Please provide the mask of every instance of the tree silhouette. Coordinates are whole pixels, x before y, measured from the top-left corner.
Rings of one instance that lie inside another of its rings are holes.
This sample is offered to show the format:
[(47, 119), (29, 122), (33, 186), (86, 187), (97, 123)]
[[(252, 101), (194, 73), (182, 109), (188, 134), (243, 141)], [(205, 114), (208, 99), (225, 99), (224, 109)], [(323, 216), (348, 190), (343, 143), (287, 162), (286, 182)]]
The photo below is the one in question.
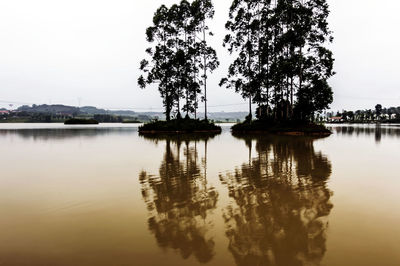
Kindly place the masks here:
[(138, 83), (141, 88), (145, 88), (148, 84), (157, 83), (163, 102), (165, 109), (166, 119), (170, 120), (175, 97), (174, 81), (173, 79), (176, 74), (171, 66), (173, 62), (174, 51), (173, 50), (172, 29), (169, 22), (170, 20), (170, 11), (164, 4), (155, 12), (153, 19), (153, 26), (147, 28), (146, 33), (147, 41), (155, 45), (146, 49), (146, 53), (151, 57), (151, 62), (145, 59), (141, 61), (140, 68), (146, 76), (139, 76)]
[[(140, 65), (140, 68), (145, 74), (139, 77), (138, 83), (141, 88), (145, 88), (148, 84), (158, 83), (159, 90), (163, 99), (167, 120), (170, 120), (173, 109), (175, 106), (176, 117), (181, 118), (180, 110), (185, 111), (187, 118), (192, 112), (197, 118), (198, 96), (201, 93), (200, 86), (204, 84), (204, 95), (206, 119), (207, 119), (207, 72), (211, 72), (215, 70), (219, 64), (215, 50), (207, 44), (206, 34), (212, 35), (207, 25), (207, 20), (212, 19), (214, 15), (214, 8), (211, 0), (196, 0), (192, 3), (184, 0), (178, 4), (174, 4), (169, 8), (163, 5), (156, 12), (153, 19), (153, 26), (149, 27), (146, 33), (148, 42), (152, 44), (146, 51), (152, 60), (143, 60)], [(202, 79), (198, 78), (201, 70), (203, 71)], [(181, 108), (181, 100), (185, 100), (185, 104)], [(198, 37), (202, 34), (202, 38)]]
[(213, 4), (211, 0), (196, 0), (192, 2), (193, 14), (196, 22), (195, 33), (202, 35), (202, 39), (196, 46), (201, 54), (201, 58), (198, 62), (199, 66), (203, 71), (202, 80), (203, 88), (203, 95), (202, 99), (205, 105), (205, 120), (208, 120), (207, 113), (208, 113), (207, 106), (207, 72), (213, 72), (219, 65), (219, 63), (216, 51), (210, 46), (207, 43), (207, 36), (213, 36), (212, 32), (207, 25), (207, 20), (213, 19), (215, 12)]
[(375, 107), (376, 117), (377, 120), (380, 120), (382, 113), (382, 106), (381, 104), (377, 104)]
[(332, 90), (327, 81), (333, 74), (333, 54), (324, 45), (333, 40), (327, 21), (329, 13), (329, 7), (325, 0), (274, 0), (234, 0), (231, 6), (228, 21), (225, 26), (229, 32), (224, 39), (224, 45), (228, 47), (229, 52), (237, 56), (229, 68), (227, 77), (222, 79), (220, 84), (234, 89), (242, 94), (243, 98), (249, 99), (249, 118), (251, 118), (251, 103), (257, 103), (257, 117), (278, 120), (296, 119), (301, 120), (308, 120), (314, 118), (315, 112), (320, 112), (327, 108), (333, 100)]

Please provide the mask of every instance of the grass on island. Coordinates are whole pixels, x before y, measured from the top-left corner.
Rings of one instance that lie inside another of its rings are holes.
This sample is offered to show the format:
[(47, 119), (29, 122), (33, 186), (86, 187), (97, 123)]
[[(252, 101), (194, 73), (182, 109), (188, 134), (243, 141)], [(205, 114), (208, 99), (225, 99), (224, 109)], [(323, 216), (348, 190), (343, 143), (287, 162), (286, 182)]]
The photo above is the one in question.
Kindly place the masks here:
[(267, 120), (254, 120), (252, 121), (245, 121), (241, 123), (237, 124), (232, 127), (232, 131), (238, 133), (271, 133), (275, 134), (298, 135), (329, 135), (333, 133), (323, 125), (310, 122), (300, 121), (295, 121), (275, 122)]
[(176, 119), (168, 121), (155, 121), (145, 124), (139, 128), (139, 133), (186, 133), (207, 132), (213, 132), (217, 133), (221, 132), (221, 127), (216, 125), (212, 122), (208, 120), (203, 120), (184, 118), (186, 119)]
[(95, 125), (99, 124), (99, 122), (93, 119), (88, 119), (72, 118), (73, 119), (69, 119), (64, 122), (65, 125)]

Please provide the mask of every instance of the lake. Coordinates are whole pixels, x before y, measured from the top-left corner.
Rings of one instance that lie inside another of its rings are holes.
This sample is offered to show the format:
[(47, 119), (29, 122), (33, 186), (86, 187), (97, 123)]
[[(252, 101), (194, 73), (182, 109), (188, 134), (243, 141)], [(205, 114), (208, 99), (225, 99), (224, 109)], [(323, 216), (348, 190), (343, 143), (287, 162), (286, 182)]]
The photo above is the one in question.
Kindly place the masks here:
[(253, 266), (258, 265), (363, 265), (400, 265), (400, 125), (331, 125), (334, 134), (328, 138), (246, 135), (233, 136), (225, 124), (221, 135), (171, 136), (145, 137), (139, 136), (136, 125), (112, 125), (69, 127), (58, 124), (0, 124), (0, 265), (55, 265), (219, 265)]

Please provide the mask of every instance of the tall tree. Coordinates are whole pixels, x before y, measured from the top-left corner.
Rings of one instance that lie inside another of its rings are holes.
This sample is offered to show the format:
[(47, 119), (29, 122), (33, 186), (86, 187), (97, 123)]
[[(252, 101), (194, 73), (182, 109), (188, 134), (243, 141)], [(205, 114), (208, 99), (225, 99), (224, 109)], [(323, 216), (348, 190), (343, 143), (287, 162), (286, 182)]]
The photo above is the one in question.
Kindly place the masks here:
[(382, 109), (383, 109), (381, 104), (377, 104), (375, 107), (376, 117), (377, 120), (379, 120), (382, 114)]
[(256, 55), (260, 55), (260, 51), (256, 51), (259, 47), (260, 35), (259, 29), (260, 29), (257, 11), (258, 6), (255, 0), (234, 0), (229, 11), (229, 19), (225, 26), (228, 31), (231, 31), (225, 37), (223, 44), (231, 54), (237, 54), (236, 58), (229, 68), (227, 77), (222, 79), (220, 84), (233, 89), (237, 92), (241, 93), (242, 97), (249, 99), (249, 117), (251, 120), (252, 112), (251, 103), (252, 105), (253, 96), (261, 91), (260, 81), (257, 77), (257, 75), (261, 69), (260, 60), (257, 60)]
[(145, 73), (138, 78), (138, 83), (141, 88), (145, 88), (148, 84), (159, 83), (158, 88), (162, 97), (165, 110), (166, 118), (169, 122), (172, 110), (175, 100), (175, 93), (173, 79), (175, 73), (171, 66), (173, 61), (171, 59), (174, 52), (172, 51), (173, 41), (171, 38), (171, 34), (172, 30), (169, 23), (170, 10), (163, 4), (155, 13), (153, 19), (153, 26), (147, 28), (146, 33), (147, 41), (153, 45), (146, 50), (146, 52), (151, 58), (151, 62), (145, 59), (140, 62), (140, 69)]
[[(299, 13), (301, 16), (296, 26), (304, 37), (299, 39), (298, 55), (300, 64), (299, 67), (299, 79), (297, 95), (298, 99), (297, 110), (298, 116), (302, 119), (308, 119), (313, 117), (315, 112), (320, 112), (328, 107), (333, 100), (333, 93), (331, 88), (328, 83), (328, 79), (334, 75), (333, 68), (333, 54), (330, 50), (326, 48), (326, 44), (333, 41), (332, 33), (329, 29), (327, 20), (329, 13), (329, 6), (325, 0), (310, 0), (308, 1), (299, 1)], [(303, 95), (310, 95), (305, 100)], [(307, 108), (303, 109), (305, 101)]]
[(213, 72), (219, 65), (219, 63), (216, 51), (207, 43), (207, 36), (213, 36), (213, 34), (210, 30), (207, 24), (207, 20), (213, 19), (215, 13), (214, 6), (211, 0), (195, 0), (192, 4), (192, 9), (194, 20), (194, 24), (195, 34), (201, 35), (201, 37), (195, 36), (195, 40), (202, 40), (197, 43), (197, 47), (201, 54), (201, 59), (198, 61), (200, 69), (203, 69), (202, 81), (204, 89), (203, 94), (202, 100), (204, 101), (205, 109), (205, 120), (208, 119), (207, 115), (208, 111), (207, 108), (208, 104), (207, 93), (207, 72)]

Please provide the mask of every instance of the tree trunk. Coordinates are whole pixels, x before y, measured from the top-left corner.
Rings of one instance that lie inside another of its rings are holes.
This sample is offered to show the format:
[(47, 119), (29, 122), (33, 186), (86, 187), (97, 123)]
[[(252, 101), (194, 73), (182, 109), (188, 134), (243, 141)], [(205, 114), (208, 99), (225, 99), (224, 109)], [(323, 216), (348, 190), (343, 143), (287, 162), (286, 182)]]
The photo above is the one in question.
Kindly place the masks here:
[(252, 98), (250, 94), (249, 99), (249, 117), (252, 117)]
[(205, 120), (208, 120), (207, 113), (207, 75), (207, 68), (206, 63), (207, 65), (206, 48), (206, 35), (205, 24), (203, 21), (203, 45), (204, 67), (204, 90), (205, 114)]
[(171, 120), (171, 100), (167, 92), (166, 101), (166, 120), (169, 121)]

